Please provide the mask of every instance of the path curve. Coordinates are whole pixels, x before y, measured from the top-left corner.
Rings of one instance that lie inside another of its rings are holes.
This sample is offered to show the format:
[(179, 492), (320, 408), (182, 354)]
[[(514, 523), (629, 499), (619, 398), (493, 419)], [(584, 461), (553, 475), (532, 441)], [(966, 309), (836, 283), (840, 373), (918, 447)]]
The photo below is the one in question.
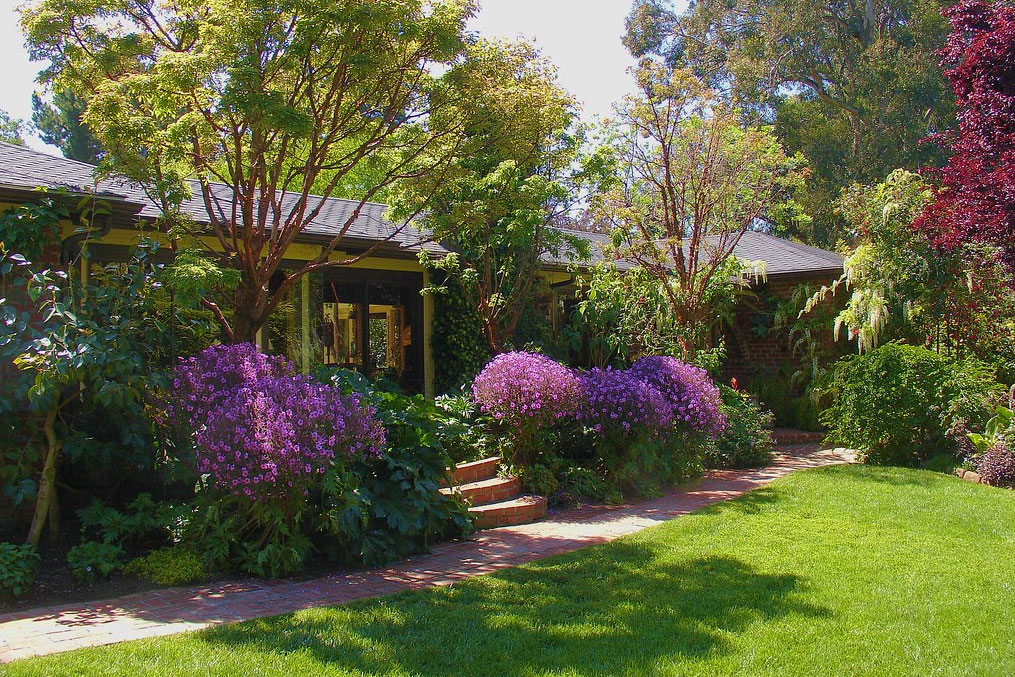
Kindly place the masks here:
[(384, 596), (403, 591), (451, 584), (476, 576), (596, 544), (606, 542), (721, 501), (731, 499), (796, 470), (855, 461), (848, 450), (799, 445), (782, 447), (768, 467), (748, 470), (709, 471), (703, 479), (659, 498), (622, 506), (590, 506), (551, 515), (547, 521), (478, 532), (472, 540), (439, 544), (428, 553), (388, 567), (352, 573), (345, 572), (307, 581), (247, 581), (195, 587), (165, 589), (92, 602), (53, 606), (0, 615), (0, 663), (26, 657), (201, 629), (213, 625), (287, 613), (308, 608), (340, 604), (363, 598)]

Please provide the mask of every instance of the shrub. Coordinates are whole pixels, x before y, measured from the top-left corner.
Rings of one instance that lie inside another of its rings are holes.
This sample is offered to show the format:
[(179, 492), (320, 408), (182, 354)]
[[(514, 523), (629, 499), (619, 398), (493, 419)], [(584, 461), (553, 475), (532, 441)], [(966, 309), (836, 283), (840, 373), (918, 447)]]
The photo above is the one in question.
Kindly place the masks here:
[(154, 537), (165, 536), (168, 529), (170, 518), (164, 507), (155, 502), (149, 493), (139, 494), (127, 507), (124, 513), (97, 500), (77, 512), (83, 539), (97, 539), (107, 543), (119, 544), (125, 541), (141, 542)]
[(145, 556), (134, 559), (123, 568), (125, 572), (159, 585), (171, 586), (187, 584), (204, 580), (207, 576), (201, 557), (193, 548), (178, 545), (152, 551)]
[(384, 430), (373, 409), (361, 396), (298, 374), (287, 360), (262, 355), (251, 345), (212, 347), (195, 357), (182, 360), (172, 378), (173, 388), (164, 398), (168, 422), (179, 430), (188, 430), (198, 472), (207, 476), (206, 490), (197, 499), (189, 535), (197, 541), (211, 563), (259, 575), (280, 576), (301, 570), (313, 547), (308, 536), (308, 497), (318, 490), (327, 472), (383, 453)]
[(673, 423), (673, 411), (665, 397), (655, 388), (626, 371), (610, 369), (603, 370), (594, 368), (582, 377), (581, 383), (584, 395), (579, 412), (580, 419), (596, 432), (608, 438), (650, 439), (664, 434)]
[(707, 444), (705, 454), (705, 465), (714, 468), (738, 468), (765, 466), (771, 459), (772, 439), (769, 429), (773, 422), (773, 414), (764, 410), (747, 395), (731, 388), (725, 386), (721, 388), (722, 398), (721, 411), (728, 426), (712, 441)]
[(17, 597), (28, 591), (35, 579), (36, 569), (39, 559), (38, 553), (31, 544), (22, 544), (0, 543), (0, 595), (6, 596)]
[(92, 582), (98, 577), (107, 577), (120, 567), (123, 551), (121, 547), (107, 543), (88, 541), (70, 549), (67, 555), (67, 561), (75, 577), (84, 582)]
[(833, 404), (821, 414), (821, 422), (829, 428), (829, 439), (840, 444), (858, 449), (866, 462), (881, 464), (916, 465), (933, 454), (955, 449), (960, 431), (980, 429), (992, 412), (1000, 390), (990, 370), (972, 361), (954, 362), (925, 348), (893, 343), (839, 362), (828, 373), (820, 386), (821, 391), (828, 394)]
[(977, 463), (977, 472), (986, 483), (993, 486), (1015, 487), (1015, 454), (1003, 443), (995, 443), (984, 452)]
[(721, 408), (722, 400), (719, 390), (704, 369), (667, 356), (640, 357), (629, 370), (633, 376), (655, 388), (665, 397), (672, 409), (674, 420), (678, 425), (685, 425), (693, 430), (711, 435), (718, 435), (726, 426), (725, 416)]
[(473, 382), (473, 396), (483, 411), (519, 431), (553, 423), (557, 420), (574, 414), (582, 394), (580, 382), (571, 370), (549, 358), (538, 354), (521, 352), (511, 352), (499, 355), (486, 365)]
[(271, 498), (282, 501), (296, 493), (305, 493), (314, 476), (323, 474), (331, 463), (343, 463), (363, 455), (378, 455), (384, 444), (384, 432), (372, 407), (364, 405), (358, 395), (343, 395), (335, 388), (317, 383), (305, 376), (291, 375), (278, 377), (266, 377), (241, 385), (209, 412), (209, 419), (194, 435), (197, 469), (210, 477), (215, 488), (255, 500)]
[(569, 369), (547, 357), (533, 353), (511, 352), (498, 355), (479, 373), (473, 383), (472, 395), (482, 411), (509, 427), (514, 445), (513, 462), (519, 465), (531, 465), (536, 456), (535, 439), (556, 421), (574, 416), (582, 397), (582, 388), (578, 377)]

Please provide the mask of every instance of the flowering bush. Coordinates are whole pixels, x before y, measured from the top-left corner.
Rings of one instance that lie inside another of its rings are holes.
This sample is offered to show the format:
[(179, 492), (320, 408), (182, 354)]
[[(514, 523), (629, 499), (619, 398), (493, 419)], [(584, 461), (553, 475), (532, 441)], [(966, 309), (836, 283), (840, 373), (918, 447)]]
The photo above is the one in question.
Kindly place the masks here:
[(296, 373), (293, 365), (283, 358), (264, 354), (251, 343), (233, 345), (211, 346), (195, 356), (180, 360), (172, 375), (170, 390), (164, 398), (163, 404), (168, 422), (176, 428), (189, 434), (208, 421), (212, 411), (241, 386), (272, 377), (292, 376)]
[(505, 422), (520, 432), (525, 429), (549, 424), (564, 417), (573, 416), (582, 394), (580, 381), (571, 370), (549, 358), (538, 354), (522, 352), (511, 352), (498, 355), (478, 374), (473, 383), (473, 396), (483, 411), (497, 419)]
[(993, 486), (1006, 486), (1011, 487), (1015, 486), (1015, 454), (1002, 442), (998, 442), (989, 447), (981, 456), (977, 465), (977, 471), (986, 483)]
[(263, 377), (233, 388), (210, 413), (206, 424), (193, 434), (198, 472), (209, 475), (216, 488), (254, 499), (267, 497), (274, 493), (288, 494), (295, 490), (305, 492), (313, 476), (323, 474), (331, 463), (365, 455), (379, 455), (384, 446), (384, 431), (373, 408), (362, 403), (359, 394), (344, 396), (335, 388), (318, 383), (305, 376), (288, 375)]
[(343, 395), (339, 389), (296, 374), (293, 365), (283, 358), (267, 356), (250, 344), (210, 347), (195, 357), (182, 359), (174, 374), (165, 409), (171, 424), (190, 433), (198, 472), (208, 475), (215, 488), (254, 499), (267, 498), (273, 494), (290, 495), (294, 489), (304, 493), (309, 479), (324, 472), (330, 463), (364, 454), (379, 454), (384, 444), (384, 431), (373, 408), (363, 404), (358, 394)]
[(726, 417), (721, 409), (722, 400), (720, 392), (705, 370), (665, 355), (639, 358), (632, 366), (630, 372), (633, 376), (656, 389), (665, 397), (672, 409), (675, 422), (685, 424), (693, 430), (715, 437), (727, 427)]
[(673, 424), (673, 411), (666, 399), (656, 388), (641, 380), (628, 371), (594, 368), (582, 377), (584, 398), (580, 410), (580, 418), (598, 433), (609, 435), (654, 437), (666, 431)]

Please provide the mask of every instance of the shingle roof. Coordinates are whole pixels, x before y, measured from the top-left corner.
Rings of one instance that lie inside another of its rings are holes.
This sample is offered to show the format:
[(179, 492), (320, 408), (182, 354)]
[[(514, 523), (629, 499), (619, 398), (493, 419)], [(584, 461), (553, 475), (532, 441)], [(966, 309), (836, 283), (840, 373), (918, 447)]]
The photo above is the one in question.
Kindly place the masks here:
[[(153, 219), (159, 215), (159, 209), (138, 186), (122, 178), (104, 179), (96, 182), (93, 165), (51, 155), (21, 146), (0, 142), (0, 185), (31, 190), (40, 187), (55, 189), (63, 188), (73, 192), (94, 192), (140, 206), (139, 218)], [(342, 240), (367, 245), (390, 238), (390, 244), (405, 252), (429, 251), (435, 253), (447, 253), (443, 247), (431, 241), (419, 230), (410, 225), (398, 230), (397, 226), (385, 218), (387, 205), (367, 202), (363, 204), (358, 215), (345, 234)], [(336, 236), (360, 203), (356, 200), (325, 198), (319, 214), (304, 230), (301, 239), (325, 239)], [(208, 223), (209, 217), (201, 199), (197, 182), (191, 182), (192, 197), (184, 202), (181, 210), (199, 223)], [(230, 190), (223, 184), (213, 184), (213, 192), (219, 197), (223, 210), (229, 211)], [(283, 199), (283, 208), (291, 207), (299, 197), (288, 193)], [(308, 210), (314, 208), (322, 198), (312, 195)]]
[[(734, 255), (750, 262), (764, 261), (766, 275), (780, 275), (814, 273), (837, 273), (842, 271), (843, 259), (839, 254), (792, 241), (769, 234), (750, 231), (743, 234), (733, 251)], [(610, 237), (601, 233), (581, 232), (574, 232), (589, 241), (591, 248), (591, 256), (588, 263), (594, 264), (607, 261), (603, 248), (610, 243)], [(621, 270), (630, 267), (629, 262), (611, 259)], [(566, 265), (566, 260), (556, 258), (548, 262), (557, 265)]]
[[(32, 190), (37, 187), (64, 188), (73, 192), (96, 192), (140, 206), (140, 218), (158, 217), (159, 209), (139, 187), (124, 179), (114, 178), (95, 182), (93, 165), (51, 155), (20, 146), (0, 142), (0, 185)], [(843, 259), (838, 254), (763, 233), (746, 232), (733, 252), (747, 261), (764, 261), (767, 275), (775, 275), (842, 271)], [(429, 251), (436, 253), (448, 252), (441, 245), (428, 241), (426, 234), (409, 225), (393, 236), (397, 227), (385, 217), (387, 206), (379, 203), (365, 203), (343, 239), (368, 245), (389, 237), (393, 246), (403, 252)], [(359, 202), (340, 198), (326, 198), (319, 214), (303, 233), (303, 239), (334, 237), (349, 218)], [(592, 254), (586, 264), (604, 261), (603, 248), (610, 239), (603, 234), (573, 231), (590, 242)], [(195, 182), (192, 197), (182, 205), (184, 212), (199, 222), (208, 222), (207, 214)], [(229, 188), (222, 184), (214, 184), (214, 189), (224, 209), (228, 209)], [(565, 258), (548, 256), (543, 259), (548, 265), (565, 266), (570, 262)], [(283, 207), (291, 205), (298, 197), (291, 194), (283, 199)], [(315, 206), (320, 197), (312, 196), (311, 207)], [(623, 261), (617, 261), (620, 268), (628, 267)]]

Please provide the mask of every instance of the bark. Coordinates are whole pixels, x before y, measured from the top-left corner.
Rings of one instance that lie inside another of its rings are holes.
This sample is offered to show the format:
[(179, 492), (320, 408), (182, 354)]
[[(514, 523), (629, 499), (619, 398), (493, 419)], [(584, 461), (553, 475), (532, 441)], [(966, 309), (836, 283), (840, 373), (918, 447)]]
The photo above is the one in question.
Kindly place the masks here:
[(59, 405), (55, 403), (47, 414), (43, 429), (47, 445), (47, 453), (40, 480), (36, 501), (36, 505), (27, 540), (34, 546), (38, 546), (51, 504), (55, 496), (55, 482), (57, 461), (61, 448), (61, 444), (56, 433), (56, 420), (59, 409)]

